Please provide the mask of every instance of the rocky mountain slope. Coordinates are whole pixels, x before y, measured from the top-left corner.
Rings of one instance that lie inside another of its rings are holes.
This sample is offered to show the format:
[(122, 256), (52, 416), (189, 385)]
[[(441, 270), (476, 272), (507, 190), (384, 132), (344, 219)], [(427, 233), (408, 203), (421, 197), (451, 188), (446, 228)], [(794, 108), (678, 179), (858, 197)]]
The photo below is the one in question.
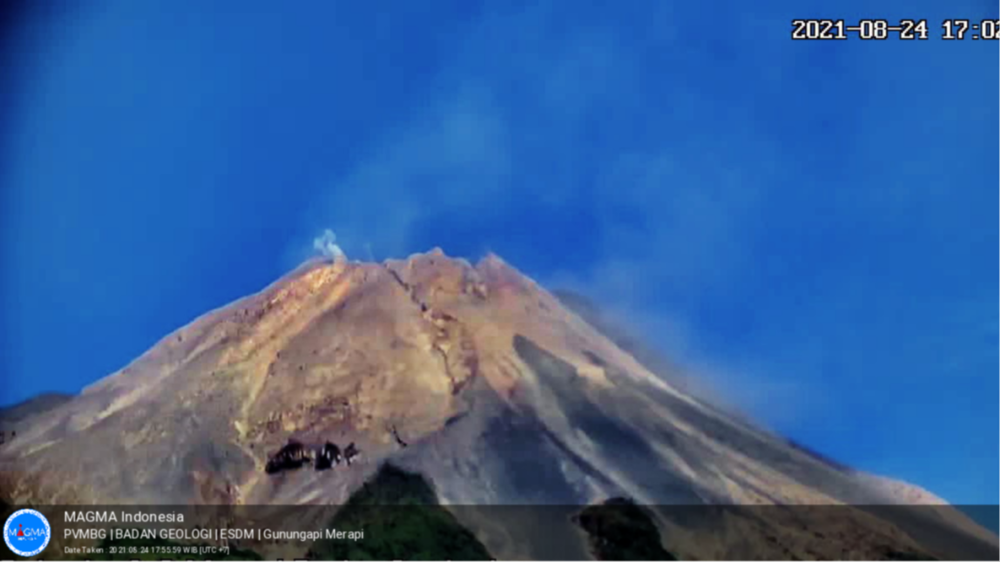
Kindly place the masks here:
[[(492, 254), (474, 266), (436, 251), (381, 263), (312, 260), (257, 294), (207, 314), (166, 337), (134, 362), (42, 414), (16, 420), (18, 438), (0, 447), (0, 499), (9, 504), (343, 504), (386, 460), (426, 477), (443, 506), (545, 505), (581, 507), (621, 496), (650, 507), (667, 550), (683, 558), (725, 558), (750, 545), (768, 557), (838, 557), (950, 556), (942, 550), (958, 543), (967, 553), (997, 554), (996, 538), (948, 506), (938, 507), (931, 518), (846, 508), (836, 510), (836, 540), (810, 528), (833, 511), (762, 510), (708, 526), (679, 520), (671, 505), (862, 505), (925, 502), (932, 497), (906, 485), (862, 475), (818, 457), (686, 393), (649, 369), (545, 290)], [(502, 526), (474, 509), (452, 510), (496, 557), (535, 557), (553, 536), (563, 536), (588, 554), (570, 519), (540, 522), (521, 517), (519, 525)], [(327, 442), (354, 443), (361, 454), (348, 470), (265, 472), (265, 464), (291, 440), (309, 449)]]
[(5, 408), (0, 408), (0, 443), (4, 443), (16, 437), (16, 428), (28, 418), (46, 412), (71, 400), (73, 396), (68, 394), (60, 393), (44, 393), (22, 402)]

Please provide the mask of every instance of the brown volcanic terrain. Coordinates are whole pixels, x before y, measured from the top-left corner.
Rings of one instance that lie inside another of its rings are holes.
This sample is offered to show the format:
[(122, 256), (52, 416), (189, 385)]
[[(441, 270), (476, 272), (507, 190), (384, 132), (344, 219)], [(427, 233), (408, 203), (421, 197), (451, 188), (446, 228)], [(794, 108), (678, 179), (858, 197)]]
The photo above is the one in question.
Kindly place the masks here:
[[(18, 438), (0, 448), (3, 500), (8, 503), (253, 504), (343, 503), (385, 459), (425, 475), (444, 505), (555, 504), (580, 506), (623, 495), (643, 504), (889, 504), (934, 498), (910, 486), (850, 471), (698, 400), (665, 381), (539, 286), (493, 255), (474, 266), (436, 250), (405, 259), (376, 263), (311, 261), (257, 294), (203, 316), (165, 338), (125, 368), (39, 415), (17, 420)], [(949, 507), (927, 533), (925, 524), (856, 509), (838, 523), (838, 542), (814, 536), (791, 514), (734, 519), (729, 530), (774, 557), (881, 558), (892, 552), (934, 556), (940, 542), (960, 537), (975, 552), (996, 552), (996, 539)], [(356, 442), (364, 457), (349, 469), (324, 472), (305, 470), (269, 475), (263, 471), (269, 456), (292, 438), (308, 444)], [(468, 510), (460, 516), (496, 557), (528, 557), (554, 535), (581, 538), (554, 521), (542, 532), (536, 522), (524, 521), (524, 529), (499, 528)], [(708, 530), (674, 521), (666, 509), (658, 509), (657, 522), (669, 552), (692, 558), (727, 557), (727, 542), (709, 539)]]

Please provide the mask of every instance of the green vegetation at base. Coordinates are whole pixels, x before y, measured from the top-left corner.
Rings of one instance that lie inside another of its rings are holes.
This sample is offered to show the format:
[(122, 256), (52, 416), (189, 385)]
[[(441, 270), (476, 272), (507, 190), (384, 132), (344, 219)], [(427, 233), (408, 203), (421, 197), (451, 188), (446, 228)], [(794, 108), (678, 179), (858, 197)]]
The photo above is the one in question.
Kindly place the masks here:
[(626, 498), (612, 498), (602, 504), (587, 507), (574, 517), (574, 522), (587, 532), (592, 552), (598, 560), (676, 560), (676, 558), (661, 546), (659, 533), (651, 517), (638, 505)]
[(145, 540), (141, 539), (103, 539), (97, 546), (103, 549), (103, 553), (99, 555), (82, 555), (77, 559), (128, 560), (187, 560), (200, 559), (223, 560), (263, 560), (263, 557), (254, 551), (246, 549), (230, 548), (228, 554), (217, 552), (209, 554), (196, 554), (187, 549), (206, 547), (208, 544), (190, 544), (162, 539)]
[(488, 560), (492, 558), (484, 547), (471, 532), (462, 526), (451, 513), (439, 505), (436, 494), (422, 476), (387, 464), (382, 466), (378, 473), (349, 499), (333, 518), (328, 527), (341, 531), (363, 531), (364, 538), (356, 541), (316, 540), (307, 557), (314, 560)]

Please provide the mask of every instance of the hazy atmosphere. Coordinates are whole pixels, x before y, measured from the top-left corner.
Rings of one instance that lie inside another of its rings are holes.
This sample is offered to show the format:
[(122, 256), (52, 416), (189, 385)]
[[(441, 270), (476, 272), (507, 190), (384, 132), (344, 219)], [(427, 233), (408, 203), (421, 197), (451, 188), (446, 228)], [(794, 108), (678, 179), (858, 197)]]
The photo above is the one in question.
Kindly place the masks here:
[[(998, 383), (991, 370), (998, 355), (998, 274), (991, 264), (998, 240), (998, 53), (995, 41), (941, 42), (937, 25), (943, 18), (998, 18), (995, 2), (892, 2), (873, 15), (861, 2), (821, 7), (800, 3), (626, 3), (612, 11), (582, 3), (399, 3), (392, 11), (316, 1), (278, 12), (278, 3), (199, 3), (92, 2), (69, 11), (13, 13), (4, 22), (0, 100), (0, 405), (14, 404), (44, 391), (75, 392), (124, 366), (170, 332), (204, 313), (266, 286), (318, 250), (338, 245), (350, 259), (379, 260), (434, 248), (474, 260), (491, 251), (546, 286), (585, 294), (753, 419), (848, 465), (922, 485), (955, 504), (998, 502)], [(929, 41), (791, 42), (791, 18), (927, 18), (932, 29)]]

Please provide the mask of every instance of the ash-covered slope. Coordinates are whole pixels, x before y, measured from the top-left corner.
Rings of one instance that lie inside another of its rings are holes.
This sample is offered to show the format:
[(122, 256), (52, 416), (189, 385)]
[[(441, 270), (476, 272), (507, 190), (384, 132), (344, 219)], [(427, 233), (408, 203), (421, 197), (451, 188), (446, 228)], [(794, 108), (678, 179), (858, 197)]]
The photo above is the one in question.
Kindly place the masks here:
[(30, 417), (44, 413), (67, 402), (72, 399), (72, 395), (61, 393), (43, 393), (25, 401), (0, 409), (0, 430), (15, 431), (20, 422)]
[[(1, 492), (6, 503), (260, 504), (343, 503), (385, 459), (426, 476), (443, 505), (585, 505), (623, 496), (645, 505), (896, 504), (900, 496), (882, 481), (843, 469), (683, 393), (654, 374), (536, 284), (493, 255), (474, 266), (435, 251), (385, 263), (309, 262), (263, 291), (206, 315), (168, 336), (127, 367), (84, 390), (81, 396), (20, 423), (19, 438), (0, 449)], [(805, 532), (801, 517), (752, 515), (731, 520), (732, 531), (776, 557), (822, 555), (839, 558), (838, 544), (863, 557), (936, 554), (936, 545), (905, 533), (908, 523), (862, 510), (838, 510), (840, 539), (835, 543)], [(568, 522), (520, 520), (520, 530), (469, 508), (455, 512), (497, 557), (532, 557), (555, 535), (583, 544)], [(269, 457), (292, 439), (307, 445), (355, 442), (363, 458), (346, 470), (264, 472)], [(712, 530), (677, 520), (666, 507), (655, 509), (663, 538), (680, 557), (726, 557), (728, 546), (706, 538)], [(948, 508), (946, 521), (934, 527), (995, 550), (995, 539)]]

